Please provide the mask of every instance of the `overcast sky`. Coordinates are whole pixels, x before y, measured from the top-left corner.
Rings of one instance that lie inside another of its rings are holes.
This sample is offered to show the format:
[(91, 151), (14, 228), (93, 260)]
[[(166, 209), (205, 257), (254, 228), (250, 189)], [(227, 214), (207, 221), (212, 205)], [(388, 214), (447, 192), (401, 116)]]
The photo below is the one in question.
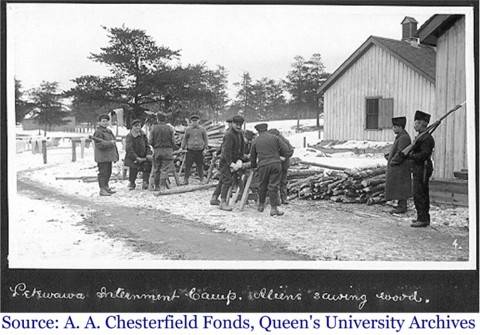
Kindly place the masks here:
[(254, 79), (265, 77), (280, 79), (285, 77), (296, 55), (308, 58), (314, 53), (321, 53), (327, 71), (332, 72), (371, 35), (401, 39), (401, 21), (406, 16), (413, 16), (419, 23), (419, 27), (432, 15), (449, 9), (437, 7), (373, 7), (270, 5), (232, 5), (94, 4), (7, 4), (7, 24), (8, 56), (15, 64), (8, 67), (27, 89), (36, 86), (42, 81), (58, 81), (64, 90), (72, 86), (71, 79), (85, 74), (104, 75), (108, 74), (106, 67), (87, 58), (90, 53), (98, 51), (107, 44), (107, 36), (101, 26), (114, 27), (123, 25), (144, 30), (160, 45), (181, 50), (181, 60), (183, 64), (204, 62), (213, 69), (217, 64), (225, 67), (229, 73), (230, 91), (232, 96), (232, 83), (238, 81), (243, 71), (249, 71)]

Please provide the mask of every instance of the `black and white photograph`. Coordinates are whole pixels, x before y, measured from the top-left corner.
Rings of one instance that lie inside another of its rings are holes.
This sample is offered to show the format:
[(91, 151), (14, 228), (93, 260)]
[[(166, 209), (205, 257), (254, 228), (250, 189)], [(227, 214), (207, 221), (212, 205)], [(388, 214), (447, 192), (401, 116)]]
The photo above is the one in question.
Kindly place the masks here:
[(95, 269), (300, 270), (475, 270), (477, 266), (478, 118), (475, 105), (474, 6), (371, 5), (273, 4), (77, 3), (6, 3), (6, 115), (7, 163), (8, 208), (8, 222), (2, 222), (9, 269)]
[(469, 193), (469, 171), (474, 170), (474, 114), (466, 98), (473, 100), (473, 78), (465, 69), (472, 58), (472, 32), (466, 33), (470, 11), (434, 8), (399, 7), (256, 6), (145, 4), (17, 4), (7, 4), (9, 110), (9, 191), (9, 262), (11, 267), (100, 267), (118, 264), (161, 265), (163, 261), (211, 261), (313, 261), (448, 262), (455, 267), (474, 261), (475, 218), (468, 204), (477, 202)]

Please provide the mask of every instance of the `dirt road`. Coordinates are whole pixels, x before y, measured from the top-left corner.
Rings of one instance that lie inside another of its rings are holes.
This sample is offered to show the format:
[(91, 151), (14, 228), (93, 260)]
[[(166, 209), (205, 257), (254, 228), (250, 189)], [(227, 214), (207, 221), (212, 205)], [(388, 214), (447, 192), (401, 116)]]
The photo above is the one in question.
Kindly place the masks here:
[(159, 210), (148, 210), (144, 208), (136, 208), (103, 204), (73, 196), (62, 194), (55, 190), (44, 186), (39, 186), (28, 180), (17, 180), (17, 191), (32, 198), (58, 201), (68, 206), (83, 207), (90, 214), (82, 223), (89, 232), (105, 232), (109, 237), (123, 240), (136, 251), (162, 255), (161, 257), (176, 260), (180, 259), (195, 260), (309, 260), (307, 256), (294, 253), (285, 249), (280, 245), (274, 245), (266, 241), (254, 239), (238, 234), (232, 234), (222, 231), (215, 230), (183, 217)]

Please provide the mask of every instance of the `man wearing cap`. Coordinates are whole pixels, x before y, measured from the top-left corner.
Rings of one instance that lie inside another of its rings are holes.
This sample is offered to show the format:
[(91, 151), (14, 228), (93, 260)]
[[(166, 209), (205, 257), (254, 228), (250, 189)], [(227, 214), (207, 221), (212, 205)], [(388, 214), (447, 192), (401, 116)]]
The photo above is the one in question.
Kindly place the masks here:
[(259, 200), (258, 209), (261, 212), (264, 212), (267, 190), (270, 200), (271, 209), (270, 216), (283, 215), (284, 213), (278, 209), (279, 203), (278, 195), (282, 172), (280, 157), (288, 157), (289, 147), (277, 137), (267, 132), (268, 126), (266, 123), (256, 124), (255, 128), (258, 132), (258, 137), (254, 140), (250, 154), (251, 165), (253, 169), (258, 167), (259, 188), (258, 193)]
[(95, 144), (94, 158), (98, 166), (98, 182), (100, 190), (100, 196), (109, 196), (115, 192), (108, 186), (112, 171), (112, 162), (116, 162), (120, 159), (116, 145), (116, 139), (114, 134), (108, 127), (110, 119), (109, 114), (103, 114), (98, 117), (99, 122), (98, 126), (93, 136), (93, 140)]
[(232, 186), (234, 177), (233, 174), (235, 171), (237, 166), (237, 161), (242, 159), (244, 154), (243, 150), (245, 145), (242, 130), (242, 126), (244, 121), (243, 117), (237, 115), (232, 118), (232, 126), (230, 130), (228, 130), (224, 136), (223, 140), (219, 165), (219, 169), (221, 174), (220, 181), (222, 184), (220, 197), (221, 195), (220, 210), (232, 211), (232, 209), (227, 202), (227, 197), (228, 189)]
[(149, 176), (151, 171), (153, 156), (146, 134), (142, 131), (141, 127), (142, 125), (140, 120), (133, 120), (131, 124), (132, 126), (131, 130), (126, 137), (126, 150), (124, 164), (129, 167), (129, 189), (131, 190), (135, 189), (136, 185), (135, 183), (138, 171), (142, 171), (142, 176), (143, 180), (142, 189), (146, 190), (148, 187)]
[(184, 183), (188, 185), (189, 181), (190, 171), (194, 161), (195, 162), (200, 180), (200, 182), (203, 182), (204, 165), (203, 162), (204, 157), (203, 152), (204, 150), (208, 149), (208, 137), (205, 128), (199, 125), (199, 115), (194, 115), (190, 117), (191, 122), (190, 126), (186, 128), (183, 140), (182, 141), (181, 147), (183, 150), (187, 149), (185, 160), (185, 172)]
[(435, 144), (434, 140), (430, 133), (426, 132), (426, 129), (430, 120), (430, 114), (425, 113), (417, 110), (414, 119), (415, 120), (414, 127), (418, 134), (415, 141), (415, 144), (407, 156), (411, 163), (413, 175), (413, 197), (415, 206), (417, 213), (417, 219), (412, 220), (411, 226), (416, 228), (429, 226), (430, 222), (429, 207), (430, 207), (429, 190), (429, 180), (433, 172), (433, 165), (431, 159), (431, 157)]
[(406, 117), (394, 117), (392, 120), (392, 128), (396, 137), (389, 153), (384, 156), (388, 160), (387, 165), (385, 192), (385, 198), (387, 201), (392, 200), (398, 200), (397, 207), (390, 214), (399, 214), (407, 212), (407, 200), (411, 195), (411, 171), (409, 161), (399, 153), (406, 147), (412, 143), (409, 134), (405, 131), (406, 121)]
[(278, 129), (273, 128), (268, 130), (269, 133), (273, 135), (278, 137), (288, 148), (287, 156), (285, 157), (280, 156), (282, 168), (282, 172), (280, 184), (280, 200), (282, 204), (288, 204), (287, 195), (287, 181), (288, 171), (290, 164), (290, 158), (294, 152), (294, 148), (289, 141), (285, 137), (281, 135)]
[[(153, 161), (153, 165), (150, 176), (149, 183), (149, 189), (164, 191), (166, 187), (166, 181), (168, 177), (168, 173), (174, 170), (173, 157), (173, 151), (175, 147), (174, 132), (171, 126), (166, 124), (166, 115), (160, 111), (157, 115), (158, 124), (154, 125), (149, 135), (149, 143), (153, 148), (154, 152)], [(160, 177), (158, 183), (155, 176), (159, 170), (160, 172)]]

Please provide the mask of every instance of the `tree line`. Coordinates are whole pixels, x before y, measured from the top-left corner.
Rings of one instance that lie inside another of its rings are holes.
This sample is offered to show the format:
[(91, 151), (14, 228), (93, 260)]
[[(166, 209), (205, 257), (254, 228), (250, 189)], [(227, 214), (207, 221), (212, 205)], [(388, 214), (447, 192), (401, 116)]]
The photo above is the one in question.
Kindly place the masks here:
[(62, 124), (64, 116), (75, 115), (77, 122), (95, 123), (98, 115), (119, 108), (124, 108), (127, 127), (134, 118), (146, 119), (149, 113), (162, 111), (168, 114), (173, 124), (183, 123), (192, 114), (200, 114), (203, 119), (223, 120), (236, 114), (242, 114), (247, 121), (302, 118), (319, 116), (323, 112), (322, 98), (318, 89), (327, 76), (320, 54), (314, 54), (307, 60), (300, 56), (295, 57), (294, 62), (285, 79), (276, 80), (268, 78), (253, 80), (249, 72), (244, 73), (238, 82), (234, 83), (237, 91), (234, 99), (229, 101), (227, 92), (228, 72), (224, 67), (219, 65), (212, 70), (203, 63), (182, 65), (180, 61), (181, 51), (158, 45), (145, 31), (122, 26), (114, 28), (103, 27), (108, 37), (107, 45), (89, 56), (90, 60), (106, 65), (109, 71), (107, 76), (84, 75), (73, 79), (73, 88), (62, 92), (57, 82), (42, 82), (39, 87), (24, 92), (20, 79), (15, 79), (15, 95), (16, 121), (20, 122), (27, 115), (45, 126)]

